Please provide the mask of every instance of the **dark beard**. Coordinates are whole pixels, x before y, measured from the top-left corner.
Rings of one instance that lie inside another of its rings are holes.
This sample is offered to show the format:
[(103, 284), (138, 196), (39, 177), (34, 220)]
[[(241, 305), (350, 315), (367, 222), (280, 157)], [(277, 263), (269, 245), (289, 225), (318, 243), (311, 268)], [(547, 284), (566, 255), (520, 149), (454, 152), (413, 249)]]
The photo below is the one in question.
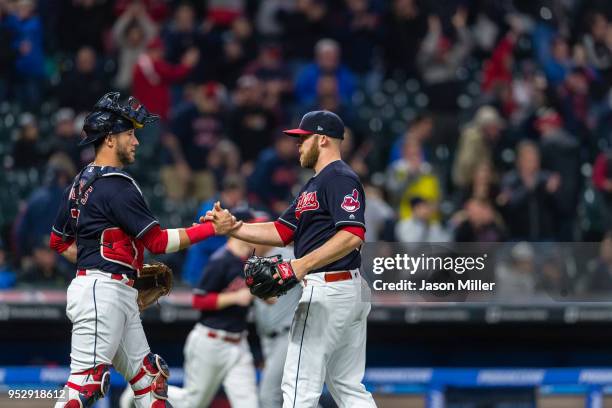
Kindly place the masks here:
[(130, 156), (128, 151), (124, 149), (118, 149), (117, 152), (117, 157), (120, 162), (122, 166), (126, 166), (132, 163), (133, 161)]
[(311, 148), (304, 155), (304, 157), (302, 167), (311, 169), (314, 168), (318, 160), (319, 156), (319, 149), (317, 144), (313, 144)]

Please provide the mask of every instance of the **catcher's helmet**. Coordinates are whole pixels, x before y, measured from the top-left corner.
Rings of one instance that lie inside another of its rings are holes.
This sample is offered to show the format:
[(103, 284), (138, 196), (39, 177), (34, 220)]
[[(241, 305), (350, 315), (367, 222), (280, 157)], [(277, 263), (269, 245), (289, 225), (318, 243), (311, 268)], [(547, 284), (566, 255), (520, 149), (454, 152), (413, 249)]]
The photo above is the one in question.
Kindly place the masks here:
[(92, 111), (85, 119), (83, 128), (84, 136), (79, 144), (82, 145), (88, 144), (108, 135), (123, 132), (128, 130), (141, 128), (146, 124), (154, 122), (158, 120), (159, 116), (151, 113), (141, 104), (134, 97), (130, 96), (126, 104), (120, 104), (119, 100), (120, 96), (120, 92), (111, 92), (104, 95), (94, 106)]

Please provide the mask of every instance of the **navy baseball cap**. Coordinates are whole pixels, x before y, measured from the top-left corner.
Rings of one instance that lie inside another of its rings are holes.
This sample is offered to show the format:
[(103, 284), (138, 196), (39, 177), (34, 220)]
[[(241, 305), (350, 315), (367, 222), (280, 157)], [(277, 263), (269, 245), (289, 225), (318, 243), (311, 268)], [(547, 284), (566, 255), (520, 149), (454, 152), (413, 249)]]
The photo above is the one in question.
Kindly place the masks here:
[(344, 124), (340, 117), (332, 112), (324, 110), (320, 111), (312, 111), (304, 115), (297, 129), (284, 130), (285, 134), (296, 137), (303, 135), (320, 134), (339, 139), (344, 139), (344, 133), (345, 129)]

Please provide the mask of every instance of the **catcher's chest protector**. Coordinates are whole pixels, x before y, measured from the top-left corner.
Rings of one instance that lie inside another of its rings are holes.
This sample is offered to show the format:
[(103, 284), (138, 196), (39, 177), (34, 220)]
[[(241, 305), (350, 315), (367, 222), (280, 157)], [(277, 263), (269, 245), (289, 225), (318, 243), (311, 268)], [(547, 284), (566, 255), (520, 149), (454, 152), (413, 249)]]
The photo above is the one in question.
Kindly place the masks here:
[[(94, 268), (113, 273), (133, 273), (139, 271), (143, 264), (144, 246), (135, 238), (137, 233), (147, 226), (151, 226), (157, 223), (145, 203), (138, 185), (128, 174), (117, 168), (107, 167), (88, 166), (75, 178), (67, 197), (66, 215), (61, 233), (68, 237), (76, 238), (78, 253), (77, 263), (79, 268)], [(125, 205), (120, 204), (125, 195)]]

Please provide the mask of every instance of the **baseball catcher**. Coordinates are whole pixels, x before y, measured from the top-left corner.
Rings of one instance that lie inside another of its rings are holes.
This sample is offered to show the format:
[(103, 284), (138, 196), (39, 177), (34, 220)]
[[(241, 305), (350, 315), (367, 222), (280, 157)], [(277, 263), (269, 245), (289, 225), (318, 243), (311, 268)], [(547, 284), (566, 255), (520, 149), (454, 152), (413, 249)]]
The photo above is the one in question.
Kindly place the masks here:
[(128, 381), (134, 393), (136, 408), (170, 408), (171, 404), (167, 401), (167, 381), (169, 370), (163, 358), (150, 350), (140, 319), (140, 312), (171, 290), (172, 284), (172, 271), (167, 266), (157, 263), (144, 265), (144, 249), (155, 254), (173, 253), (215, 235), (228, 233), (237, 225), (235, 219), (227, 217), (225, 223), (201, 221), (187, 228), (162, 228), (148, 206), (137, 183), (123, 168), (135, 161), (139, 142), (135, 130), (155, 122), (158, 118), (132, 97), (123, 103), (118, 92), (105, 94), (85, 119), (81, 144), (92, 144), (96, 150), (95, 160), (80, 171), (65, 192), (51, 232), (50, 247), (76, 264), (76, 275), (67, 290), (67, 316), (73, 324), (71, 347), (70, 375), (65, 387), (65, 396), (56, 401), (55, 408), (78, 408), (91, 407), (108, 393), (111, 365)]

